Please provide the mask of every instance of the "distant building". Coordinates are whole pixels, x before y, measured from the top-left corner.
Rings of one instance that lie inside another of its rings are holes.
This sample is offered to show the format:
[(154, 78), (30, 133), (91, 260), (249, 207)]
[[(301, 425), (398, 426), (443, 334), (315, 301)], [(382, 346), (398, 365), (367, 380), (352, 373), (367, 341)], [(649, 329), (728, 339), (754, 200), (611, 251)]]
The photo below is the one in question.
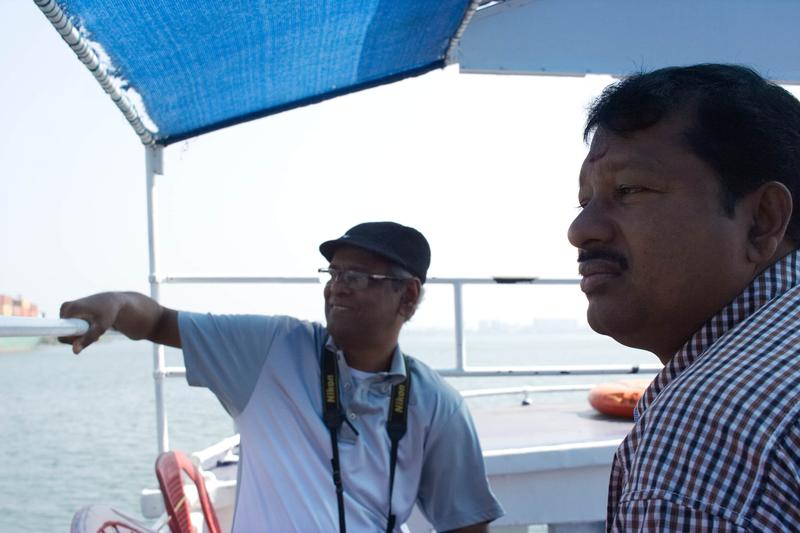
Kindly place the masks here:
[(39, 311), (38, 306), (25, 299), (20, 297), (16, 298), (6, 295), (0, 294), (0, 316), (16, 316), (35, 317), (39, 316)]

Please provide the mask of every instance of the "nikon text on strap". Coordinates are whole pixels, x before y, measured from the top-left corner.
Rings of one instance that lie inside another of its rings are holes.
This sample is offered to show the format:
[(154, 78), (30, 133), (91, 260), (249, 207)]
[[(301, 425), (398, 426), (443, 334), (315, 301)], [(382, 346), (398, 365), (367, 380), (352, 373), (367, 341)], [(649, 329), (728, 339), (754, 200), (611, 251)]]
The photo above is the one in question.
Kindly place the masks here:
[(333, 480), (336, 492), (339, 515), (339, 528), (341, 533), (346, 533), (346, 528), (344, 512), (343, 491), (339, 460), (337, 434), (343, 420), (339, 398), (338, 383), (339, 379), (336, 355), (323, 346), (321, 357), (322, 379), (323, 419), (330, 433), (332, 452), (332, 466)]
[(392, 506), (393, 486), (398, 449), (398, 444), (405, 434), (407, 427), (408, 401), (409, 402), (411, 378), (411, 371), (408, 358), (405, 358), (406, 368), (406, 379), (392, 387), (391, 397), (386, 428), (391, 442), (390, 455), (389, 500), (388, 522), (386, 532), (392, 533), (396, 520), (396, 515), (392, 513)]
[[(337, 497), (340, 533), (346, 533), (346, 529), (342, 482), (338, 449), (338, 431), (345, 419), (341, 406), (339, 394), (339, 376), (336, 355), (323, 344), (320, 356), (323, 409), (323, 420), (330, 433), (332, 450), (332, 474)], [(389, 505), (386, 533), (390, 533), (394, 528), (397, 516), (392, 513), (392, 497), (399, 442), (406, 433), (411, 381), (410, 360), (405, 356), (406, 379), (392, 387), (389, 409), (386, 428), (391, 444), (390, 452)]]

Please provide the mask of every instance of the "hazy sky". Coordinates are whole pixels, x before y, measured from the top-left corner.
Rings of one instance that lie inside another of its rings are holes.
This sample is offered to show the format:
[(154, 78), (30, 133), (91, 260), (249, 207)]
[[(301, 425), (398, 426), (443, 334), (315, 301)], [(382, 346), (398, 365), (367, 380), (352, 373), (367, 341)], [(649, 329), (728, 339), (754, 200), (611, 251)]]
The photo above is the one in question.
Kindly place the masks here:
[[(391, 219), (417, 227), (428, 237), (434, 253), (429, 277), (516, 275), (576, 277), (575, 253), (566, 240), (567, 227), (576, 213), (576, 174), (586, 150), (581, 135), (586, 105), (611, 79), (604, 77), (577, 78), (463, 75), (453, 68), (278, 115), (174, 145), (165, 150), (165, 175), (159, 178), (162, 273), (232, 273), (309, 276), (326, 263), (317, 251), (318, 242), (338, 236), (358, 221)], [(61, 301), (108, 289), (148, 290), (144, 150), (126, 120), (32, 2), (0, 2), (0, 16), (7, 21), (7, 45), (0, 50), (0, 112), (2, 117), (0, 219), (0, 293), (26, 296), (53, 317)], [(284, 291), (247, 286), (227, 287), (184, 286), (164, 288), (164, 301), (178, 307), (232, 311), (285, 312), (318, 318), (318, 286)], [(584, 303), (578, 289), (533, 293), (538, 306), (499, 289), (500, 298), (485, 304), (475, 291), (482, 316), (515, 316), (520, 323), (553, 313), (579, 317)], [(450, 301), (443, 289), (429, 289), (428, 317)]]

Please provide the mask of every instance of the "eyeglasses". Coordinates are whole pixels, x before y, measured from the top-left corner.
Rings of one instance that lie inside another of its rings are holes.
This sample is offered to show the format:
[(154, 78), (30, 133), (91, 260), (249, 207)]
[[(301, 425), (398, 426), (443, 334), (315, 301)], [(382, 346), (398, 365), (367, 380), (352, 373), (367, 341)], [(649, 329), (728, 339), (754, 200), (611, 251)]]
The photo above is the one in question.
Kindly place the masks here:
[(342, 270), (332, 267), (327, 268), (321, 268), (317, 271), (322, 274), (328, 274), (331, 278), (326, 282), (330, 284), (338, 281), (348, 288), (354, 290), (362, 290), (367, 288), (371, 281), (401, 281), (414, 278), (400, 278), (388, 275), (368, 273), (352, 270)]

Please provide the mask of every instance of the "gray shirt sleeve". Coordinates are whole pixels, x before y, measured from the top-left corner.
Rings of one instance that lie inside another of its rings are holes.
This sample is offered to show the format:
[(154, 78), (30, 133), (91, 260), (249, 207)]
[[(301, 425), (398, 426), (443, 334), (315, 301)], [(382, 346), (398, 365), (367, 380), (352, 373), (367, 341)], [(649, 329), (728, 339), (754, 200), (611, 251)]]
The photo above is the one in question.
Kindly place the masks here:
[(494, 520), (504, 514), (502, 508), (491, 492), (486, 475), (480, 443), (468, 408), (462, 400), (455, 411), (446, 419), (439, 421), (431, 431), (426, 447), (418, 499), (421, 510), (437, 531), (449, 530), (470, 525)]
[(254, 389), (262, 368), (276, 335), (289, 327), (290, 317), (272, 317), (252, 315), (219, 315), (179, 312), (178, 319), (187, 380), (190, 385), (205, 387), (212, 391), (231, 415), (235, 417), (243, 411)]

